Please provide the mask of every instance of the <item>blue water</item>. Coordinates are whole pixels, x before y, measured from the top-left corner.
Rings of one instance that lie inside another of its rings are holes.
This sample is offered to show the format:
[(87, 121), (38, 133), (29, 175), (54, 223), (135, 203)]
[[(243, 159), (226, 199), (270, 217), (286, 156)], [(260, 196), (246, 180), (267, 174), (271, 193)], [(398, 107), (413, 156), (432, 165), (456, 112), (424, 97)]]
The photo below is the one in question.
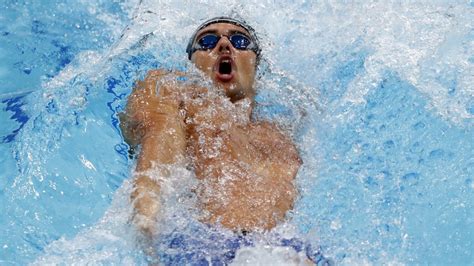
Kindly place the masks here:
[(297, 180), (301, 196), (289, 220), (329, 257), (342, 264), (474, 265), (474, 47), (474, 6), (469, 2), (435, 3), (384, 3), (370, 2), (365, 4), (296, 2), (276, 3), (205, 1), (198, 5), (189, 1), (97, 1), (93, 3), (73, 1), (53, 1), (43, 2), (3, 1), (0, 8), (0, 120), (0, 193), (0, 264), (23, 264), (33, 262), (118, 263), (143, 264), (141, 254), (134, 249), (133, 238), (126, 226), (126, 184), (133, 162), (128, 156), (117, 125), (117, 113), (122, 110), (133, 83), (150, 69), (161, 67), (183, 70), (190, 68), (184, 53), (186, 41), (196, 25), (203, 19), (236, 10), (260, 32), (265, 53), (260, 72), (257, 115), (275, 120), (291, 129), (304, 163)]

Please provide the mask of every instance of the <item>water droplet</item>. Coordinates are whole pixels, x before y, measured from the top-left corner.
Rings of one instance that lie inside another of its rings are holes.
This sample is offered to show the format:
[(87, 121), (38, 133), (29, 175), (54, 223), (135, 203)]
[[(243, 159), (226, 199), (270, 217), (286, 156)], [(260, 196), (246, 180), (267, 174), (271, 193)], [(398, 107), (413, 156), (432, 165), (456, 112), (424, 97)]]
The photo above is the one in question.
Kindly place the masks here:
[(414, 129), (419, 130), (424, 128), (425, 126), (426, 125), (422, 122), (419, 122), (414, 125), (413, 126)]
[(390, 149), (392, 149), (394, 146), (395, 145), (393, 141), (391, 140), (387, 140), (389, 141), (385, 141), (383, 144), (383, 146), (385, 150)]
[(432, 150), (429, 154), (429, 158), (432, 159), (439, 159), (443, 157), (444, 157), (445, 153), (446, 152), (442, 149), (435, 149), (437, 150)]
[(31, 73), (32, 69), (27, 67), (23, 69), (23, 72), (28, 75)]

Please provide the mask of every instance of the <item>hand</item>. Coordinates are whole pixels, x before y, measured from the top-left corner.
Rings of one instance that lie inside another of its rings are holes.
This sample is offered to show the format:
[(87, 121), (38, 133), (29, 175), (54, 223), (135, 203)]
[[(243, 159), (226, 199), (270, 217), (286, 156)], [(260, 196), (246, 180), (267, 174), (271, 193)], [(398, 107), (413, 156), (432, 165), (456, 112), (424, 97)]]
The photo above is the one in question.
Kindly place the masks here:
[(134, 187), (130, 197), (134, 211), (132, 218), (132, 222), (143, 235), (149, 236), (153, 236), (157, 231), (158, 214), (160, 210), (160, 198), (159, 200), (160, 187), (159, 183), (147, 176), (143, 175), (136, 175), (134, 182)]
[(136, 238), (138, 244), (146, 255), (149, 262), (153, 262), (159, 259), (157, 255), (154, 238), (157, 233), (157, 214), (159, 210), (159, 201), (157, 200), (149, 202), (149, 198), (145, 197), (139, 197), (134, 200), (133, 205), (135, 209), (133, 214), (131, 218), (131, 223), (138, 231)]

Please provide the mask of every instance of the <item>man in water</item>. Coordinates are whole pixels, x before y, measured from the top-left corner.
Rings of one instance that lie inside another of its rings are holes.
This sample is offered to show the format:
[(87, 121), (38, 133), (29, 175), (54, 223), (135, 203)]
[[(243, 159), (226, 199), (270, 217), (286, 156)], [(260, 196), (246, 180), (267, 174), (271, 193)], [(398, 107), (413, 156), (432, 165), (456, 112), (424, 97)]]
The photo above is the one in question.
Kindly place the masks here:
[(186, 74), (159, 70), (150, 71), (144, 81), (139, 81), (129, 98), (125, 114), (121, 118), (122, 131), (126, 140), (132, 147), (141, 146), (136, 167), (131, 198), (134, 209), (133, 222), (144, 235), (152, 236), (157, 233), (157, 224), (159, 219), (161, 186), (150, 170), (160, 174), (161, 178), (170, 174), (165, 166), (184, 165), (193, 170), (200, 183), (196, 192), (199, 207), (205, 215), (200, 219), (203, 224), (222, 226), (239, 234), (257, 231), (268, 231), (284, 220), (287, 212), (292, 208), (297, 193), (293, 182), (301, 163), (297, 150), (291, 140), (274, 124), (267, 122), (252, 121), (251, 114), (254, 105), (256, 68), (261, 56), (258, 40), (253, 29), (244, 22), (225, 17), (219, 17), (207, 21), (200, 26), (190, 40), (187, 50), (189, 58), (202, 73), (213, 81), (211, 86), (205, 87), (182, 82)]

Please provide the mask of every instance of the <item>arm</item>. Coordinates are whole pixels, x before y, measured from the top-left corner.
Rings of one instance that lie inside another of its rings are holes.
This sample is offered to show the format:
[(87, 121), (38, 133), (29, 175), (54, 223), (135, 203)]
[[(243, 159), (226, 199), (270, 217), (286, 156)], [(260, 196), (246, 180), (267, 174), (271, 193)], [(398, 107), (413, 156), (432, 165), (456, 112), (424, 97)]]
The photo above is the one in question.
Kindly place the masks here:
[(167, 172), (159, 172), (159, 165), (176, 163), (184, 156), (186, 145), (183, 119), (179, 114), (179, 99), (175, 93), (177, 89), (168, 84), (161, 84), (157, 96), (156, 89), (159, 80), (166, 74), (162, 71), (150, 71), (145, 80), (139, 82), (129, 97), (125, 113), (121, 115), (121, 127), (125, 140), (133, 147), (141, 144), (141, 150), (137, 162), (136, 170), (134, 176), (131, 198), (134, 210), (132, 221), (145, 236), (152, 236), (156, 231), (157, 217), (160, 207), (160, 185), (151, 175), (154, 170), (158, 170), (153, 173), (166, 178)]

